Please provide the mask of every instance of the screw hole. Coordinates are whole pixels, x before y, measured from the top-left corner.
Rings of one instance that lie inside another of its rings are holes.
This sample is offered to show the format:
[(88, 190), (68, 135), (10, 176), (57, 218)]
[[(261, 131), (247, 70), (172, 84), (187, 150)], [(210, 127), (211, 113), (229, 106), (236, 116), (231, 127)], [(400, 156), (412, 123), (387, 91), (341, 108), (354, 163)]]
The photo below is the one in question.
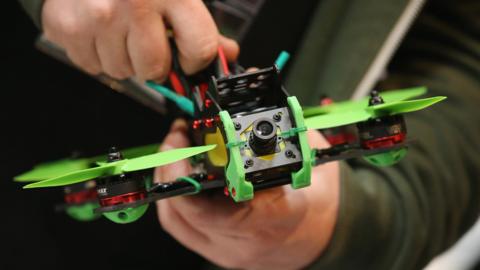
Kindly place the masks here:
[(128, 215), (124, 212), (119, 212), (118, 214), (118, 218), (122, 220), (124, 220), (128, 218)]

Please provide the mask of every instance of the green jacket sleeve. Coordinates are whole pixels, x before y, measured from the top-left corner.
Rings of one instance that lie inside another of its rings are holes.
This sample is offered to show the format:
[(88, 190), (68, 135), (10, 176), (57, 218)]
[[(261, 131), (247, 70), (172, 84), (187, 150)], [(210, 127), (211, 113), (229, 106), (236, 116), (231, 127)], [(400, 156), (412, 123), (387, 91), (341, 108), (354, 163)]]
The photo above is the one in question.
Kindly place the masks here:
[(429, 8), (429, 12), (422, 14), (392, 62), (389, 77), (379, 88), (388, 89), (418, 85), (426, 85), (430, 90), (428, 95), (444, 95), (449, 97), (446, 101), (424, 111), (406, 115), (409, 137), (416, 140), (410, 145), (407, 157), (396, 166), (385, 168), (378, 168), (357, 160), (342, 168), (340, 209), (335, 232), (328, 248), (317, 262), (311, 265), (309, 269), (419, 269), (426, 265), (432, 257), (449, 247), (474, 223), (480, 212), (480, 168), (480, 48), (478, 16), (474, 11), (480, 9), (480, 3), (471, 1), (469, 5), (458, 5), (445, 1)]
[(32, 19), (36, 26), (40, 29), (41, 29), (41, 12), (44, 1), (45, 0), (18, 0), (23, 7), (24, 9)]

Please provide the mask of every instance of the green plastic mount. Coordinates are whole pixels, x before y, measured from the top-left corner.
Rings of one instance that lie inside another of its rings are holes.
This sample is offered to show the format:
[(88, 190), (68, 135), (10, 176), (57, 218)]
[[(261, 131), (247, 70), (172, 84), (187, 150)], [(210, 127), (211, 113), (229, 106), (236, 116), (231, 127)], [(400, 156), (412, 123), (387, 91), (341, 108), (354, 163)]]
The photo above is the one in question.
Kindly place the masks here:
[(125, 224), (134, 222), (144, 215), (148, 208), (149, 204), (145, 204), (140, 206), (132, 208), (129, 208), (117, 211), (107, 212), (103, 213), (104, 216), (108, 219), (116, 223), (121, 224)]
[(365, 160), (371, 164), (376, 165), (374, 166), (384, 167), (393, 165), (398, 162), (405, 156), (407, 152), (407, 148), (403, 148), (401, 149), (393, 150), (385, 153), (375, 154), (377, 155), (363, 156), (364, 160)]
[(230, 143), (228, 150), (229, 152), (229, 161), (227, 166), (225, 169), (225, 173), (228, 189), (231, 197), (237, 202), (245, 201), (253, 199), (254, 193), (253, 185), (245, 180), (245, 171), (243, 165), (243, 161), (241, 157), (240, 150), (240, 146), (233, 142), (237, 142), (235, 130), (232, 119), (227, 111), (221, 111), (219, 115), (224, 127), (224, 130), (226, 137), (227, 144)]
[(190, 193), (185, 195), (192, 195), (196, 194), (200, 192), (202, 188), (201, 184), (194, 179), (190, 177), (181, 177), (176, 180), (178, 181), (184, 181), (190, 183), (193, 187), (194, 185), (195, 191), (194, 191)]
[(69, 206), (66, 210), (67, 215), (78, 221), (82, 221), (86, 222), (88, 221), (92, 221), (100, 217), (100, 215), (94, 213), (94, 209), (99, 207), (98, 203), (97, 203), (91, 202), (93, 203), (86, 203), (82, 205)]
[(296, 97), (292, 96), (287, 98), (287, 101), (289, 105), (295, 121), (296, 125), (297, 134), (303, 161), (302, 160), (303, 165), (301, 169), (296, 172), (292, 172), (292, 186), (295, 190), (304, 187), (309, 186), (311, 182), (312, 162), (312, 151), (308, 143), (302, 108), (301, 107)]

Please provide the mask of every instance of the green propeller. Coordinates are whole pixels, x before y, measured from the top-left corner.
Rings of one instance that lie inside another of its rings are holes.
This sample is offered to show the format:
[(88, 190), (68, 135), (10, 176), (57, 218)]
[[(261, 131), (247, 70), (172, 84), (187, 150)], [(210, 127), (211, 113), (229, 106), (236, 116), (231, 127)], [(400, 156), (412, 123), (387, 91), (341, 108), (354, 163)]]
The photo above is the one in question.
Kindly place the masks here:
[(27, 182), (38, 181), (47, 179), (62, 175), (75, 171), (84, 169), (89, 168), (91, 163), (89, 159), (79, 159), (75, 160), (71, 159), (62, 160), (51, 162), (46, 163), (35, 166), (32, 170), (24, 173), (15, 177), (13, 181), (20, 182)]
[(408, 101), (400, 101), (387, 103), (371, 106), (349, 111), (339, 112), (332, 113), (310, 117), (305, 119), (306, 126), (311, 129), (323, 129), (346, 125), (368, 120), (370, 118), (378, 117), (388, 115), (392, 115), (411, 112), (423, 109), (432, 105), (445, 99), (447, 97), (440, 96), (438, 97), (434, 97)]
[[(108, 159), (106, 155), (96, 156), (96, 157), (76, 159), (65, 159), (46, 163), (35, 166), (32, 170), (24, 173), (15, 177), (14, 180), (18, 182), (31, 182), (44, 180), (64, 175), (73, 172), (90, 168), (94, 163), (102, 161), (104, 162)], [(125, 158), (129, 159), (158, 152), (160, 144), (152, 144), (148, 145), (142, 146), (122, 150), (122, 154)]]
[[(369, 97), (362, 98), (364, 99), (354, 101), (352, 100), (335, 103), (328, 105), (320, 106), (308, 107), (303, 110), (304, 117), (308, 117), (330, 113), (361, 109), (367, 107), (369, 101)], [(396, 90), (387, 91), (379, 93), (385, 102), (388, 103), (406, 100), (425, 94), (427, 91), (426, 87), (414, 87), (416, 88), (411, 88)]]
[(69, 185), (101, 177), (117, 175), (124, 173), (148, 169), (169, 164), (174, 162), (215, 149), (216, 145), (208, 145), (203, 146), (175, 149), (171, 150), (132, 159), (125, 159), (109, 163), (103, 163), (97, 167), (71, 172), (64, 175), (39, 182), (29, 184), (23, 187), (25, 188), (30, 188), (51, 187)]

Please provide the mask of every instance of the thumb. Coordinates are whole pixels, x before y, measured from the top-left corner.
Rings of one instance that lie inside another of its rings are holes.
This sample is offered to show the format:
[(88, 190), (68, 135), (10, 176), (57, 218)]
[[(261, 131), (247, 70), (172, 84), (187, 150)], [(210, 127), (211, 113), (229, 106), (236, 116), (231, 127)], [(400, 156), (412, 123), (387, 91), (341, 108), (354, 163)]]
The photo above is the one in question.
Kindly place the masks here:
[[(164, 151), (172, 149), (179, 148), (188, 147), (190, 143), (188, 138), (186, 134), (187, 130), (187, 125), (185, 121), (179, 119), (174, 122), (168, 134), (161, 145), (160, 151)], [(166, 165), (155, 169), (154, 178), (154, 182), (165, 182), (174, 181), (176, 178), (188, 175), (191, 170), (191, 167), (188, 160), (182, 160), (177, 162)]]
[(219, 40), (220, 46), (222, 46), (227, 60), (231, 61), (235, 61), (238, 57), (240, 50), (238, 43), (234, 40), (226, 37), (222, 35), (220, 35), (220, 39)]

